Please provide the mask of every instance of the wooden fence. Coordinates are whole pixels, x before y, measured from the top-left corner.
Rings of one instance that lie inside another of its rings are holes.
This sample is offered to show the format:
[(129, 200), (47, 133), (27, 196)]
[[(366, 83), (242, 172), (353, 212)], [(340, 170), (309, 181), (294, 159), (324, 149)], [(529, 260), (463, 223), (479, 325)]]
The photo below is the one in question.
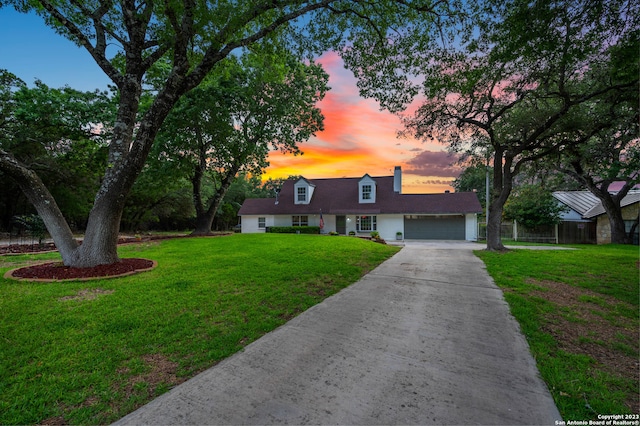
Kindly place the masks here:
[[(563, 222), (558, 225), (553, 225), (541, 226), (534, 229), (528, 229), (514, 222), (506, 222), (501, 224), (501, 239), (507, 240), (542, 243), (565, 244), (596, 244), (596, 222)], [(486, 223), (478, 223), (478, 240), (486, 240)]]

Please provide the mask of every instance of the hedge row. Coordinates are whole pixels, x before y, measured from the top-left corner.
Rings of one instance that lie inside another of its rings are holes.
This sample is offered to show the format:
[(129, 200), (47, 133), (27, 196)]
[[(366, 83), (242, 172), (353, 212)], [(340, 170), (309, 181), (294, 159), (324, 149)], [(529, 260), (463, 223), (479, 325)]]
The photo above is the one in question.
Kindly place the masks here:
[(268, 233), (290, 233), (311, 234), (320, 234), (320, 227), (316, 226), (272, 226), (268, 228)]

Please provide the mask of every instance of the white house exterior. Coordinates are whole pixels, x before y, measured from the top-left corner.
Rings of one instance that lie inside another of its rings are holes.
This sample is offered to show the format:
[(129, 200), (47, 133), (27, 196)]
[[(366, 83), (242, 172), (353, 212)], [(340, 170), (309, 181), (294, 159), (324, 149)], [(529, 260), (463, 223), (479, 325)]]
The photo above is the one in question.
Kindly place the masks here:
[(477, 240), (477, 214), (481, 212), (481, 206), (475, 193), (401, 194), (401, 168), (396, 166), (394, 176), (372, 177), (367, 174), (360, 178), (316, 179), (312, 180), (302, 178), (285, 182), (276, 198), (262, 199), (246, 199), (240, 211), (242, 233), (266, 232), (270, 226), (321, 226), (321, 233), (335, 232), (345, 235), (352, 231), (359, 235), (369, 236), (372, 231), (377, 231), (383, 239), (395, 239), (398, 232), (406, 239)]

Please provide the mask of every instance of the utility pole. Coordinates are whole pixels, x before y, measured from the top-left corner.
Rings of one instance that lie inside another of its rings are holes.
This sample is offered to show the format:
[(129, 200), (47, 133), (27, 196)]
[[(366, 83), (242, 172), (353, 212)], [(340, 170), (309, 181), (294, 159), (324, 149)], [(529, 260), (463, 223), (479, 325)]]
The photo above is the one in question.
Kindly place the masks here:
[(489, 196), (489, 181), (490, 183), (489, 174), (489, 168), (490, 160), (489, 149), (487, 146), (486, 173), (486, 183), (485, 181), (486, 187), (485, 197), (486, 211), (486, 223), (488, 228), (489, 216), (489, 205), (490, 201)]

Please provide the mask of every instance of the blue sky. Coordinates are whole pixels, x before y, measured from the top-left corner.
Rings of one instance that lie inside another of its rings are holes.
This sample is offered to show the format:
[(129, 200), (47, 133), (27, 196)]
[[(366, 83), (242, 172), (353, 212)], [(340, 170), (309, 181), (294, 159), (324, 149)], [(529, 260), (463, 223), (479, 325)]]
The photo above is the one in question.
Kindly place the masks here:
[(75, 89), (87, 91), (98, 89), (106, 89), (110, 81), (85, 50), (77, 46), (70, 41), (57, 34), (50, 28), (45, 25), (42, 18), (34, 14), (17, 13), (12, 7), (2, 7), (0, 12), (0, 68), (6, 69), (14, 74), (31, 86), (37, 78), (49, 86), (58, 88), (68, 85)]
[[(271, 165), (263, 177), (284, 177), (303, 174), (306, 178), (358, 177), (368, 173), (373, 176), (389, 175), (393, 173), (394, 166), (401, 165), (404, 173), (403, 192), (430, 193), (453, 189), (450, 185), (461, 169), (451, 166), (453, 159), (443, 152), (443, 146), (437, 143), (426, 143), (411, 139), (396, 139), (396, 133), (402, 128), (399, 118), (380, 109), (376, 101), (360, 98), (353, 74), (345, 69), (339, 56), (332, 52), (328, 52), (319, 59), (330, 76), (329, 86), (333, 88), (319, 105), (325, 116), (325, 129), (300, 146), (305, 155), (295, 157), (272, 152), (269, 158)], [(0, 8), (0, 66), (16, 75), (30, 86), (38, 78), (50, 87), (59, 88), (67, 85), (77, 90), (90, 91), (97, 89), (106, 90), (111, 82), (96, 64), (88, 52), (47, 27), (42, 18), (34, 14), (22, 14), (9, 7)]]

